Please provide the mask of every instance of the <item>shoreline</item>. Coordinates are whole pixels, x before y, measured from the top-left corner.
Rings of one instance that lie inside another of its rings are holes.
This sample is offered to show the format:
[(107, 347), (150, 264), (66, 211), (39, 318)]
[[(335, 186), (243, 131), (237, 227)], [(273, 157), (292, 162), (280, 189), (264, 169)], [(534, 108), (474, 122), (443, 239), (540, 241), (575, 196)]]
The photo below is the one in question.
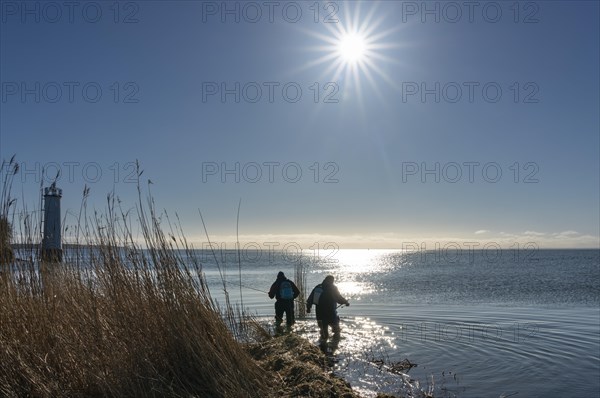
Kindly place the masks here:
[[(351, 383), (335, 373), (333, 369), (335, 359), (326, 355), (321, 349), (306, 338), (294, 332), (281, 335), (264, 337), (263, 341), (243, 344), (244, 351), (263, 369), (273, 375), (271, 396), (287, 398), (298, 397), (323, 397), (364, 398), (361, 393), (353, 389)], [(375, 398), (399, 398), (400, 396), (378, 392)], [(384, 363), (374, 364), (380, 370), (390, 371)], [(433, 398), (433, 395), (422, 394), (423, 398)], [(391, 373), (400, 374), (392, 369)]]
[(272, 336), (260, 342), (245, 344), (244, 349), (259, 366), (275, 376), (272, 394), (273, 397), (296, 397), (300, 396), (325, 397), (362, 398), (359, 394), (355, 392), (347, 381), (333, 373), (330, 361), (320, 349), (305, 338), (293, 333), (277, 336)]

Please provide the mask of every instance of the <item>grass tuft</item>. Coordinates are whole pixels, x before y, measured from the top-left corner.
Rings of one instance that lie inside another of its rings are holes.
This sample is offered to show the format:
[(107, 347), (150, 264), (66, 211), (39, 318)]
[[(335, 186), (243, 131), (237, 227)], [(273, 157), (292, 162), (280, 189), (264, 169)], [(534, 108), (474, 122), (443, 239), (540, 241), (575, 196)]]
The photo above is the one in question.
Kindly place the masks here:
[(334, 375), (331, 370), (328, 358), (322, 353), (318, 347), (306, 340), (294, 334), (287, 334), (247, 346), (247, 351), (267, 370), (275, 374), (277, 378), (276, 388), (273, 392), (274, 396), (286, 398), (297, 397), (332, 397), (357, 398), (358, 396), (344, 380)]

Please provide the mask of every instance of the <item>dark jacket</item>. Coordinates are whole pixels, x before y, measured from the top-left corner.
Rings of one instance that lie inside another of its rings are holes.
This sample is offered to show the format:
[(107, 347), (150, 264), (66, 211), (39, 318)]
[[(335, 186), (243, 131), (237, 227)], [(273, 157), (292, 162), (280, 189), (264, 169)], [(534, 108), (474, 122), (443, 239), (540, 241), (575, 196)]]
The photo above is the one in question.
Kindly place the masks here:
[(289, 281), (293, 290), (294, 295), (293, 296), (294, 300), (300, 293), (300, 292), (296, 285), (290, 280), (284, 277), (278, 277), (277, 279), (272, 285), (270, 289), (268, 294), (271, 299), (276, 298), (277, 300), (278, 301), (283, 299), (280, 296), (280, 284), (284, 281)]
[[(349, 304), (348, 300), (341, 296), (337, 287), (333, 284), (322, 283), (316, 286), (311, 293), (307, 301), (307, 312), (309, 312), (314, 303), (316, 306), (316, 319), (332, 322), (337, 318), (337, 304)], [(318, 289), (322, 289), (322, 291), (318, 298), (318, 304), (316, 301), (316, 292)]]

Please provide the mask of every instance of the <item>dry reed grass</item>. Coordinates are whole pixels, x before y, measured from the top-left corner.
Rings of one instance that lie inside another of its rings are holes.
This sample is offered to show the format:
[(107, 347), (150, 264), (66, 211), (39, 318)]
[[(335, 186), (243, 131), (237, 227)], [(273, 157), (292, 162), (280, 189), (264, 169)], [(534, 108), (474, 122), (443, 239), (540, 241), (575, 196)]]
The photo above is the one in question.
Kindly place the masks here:
[[(236, 341), (211, 298), (202, 276), (201, 266), (181, 233), (164, 233), (151, 198), (144, 204), (138, 183), (139, 200), (137, 212), (142, 237), (141, 242), (133, 238), (128, 214), (122, 212), (114, 197), (109, 196), (107, 214), (86, 216), (85, 201), (89, 190), (84, 190), (84, 201), (76, 238), (78, 243), (63, 264), (39, 263), (31, 246), (26, 260), (5, 262), (0, 270), (0, 396), (12, 397), (125, 396), (149, 396), (256, 397), (268, 395), (271, 387), (265, 373)], [(12, 198), (4, 185), (2, 215), (8, 221)], [(21, 240), (31, 242), (37, 237), (29, 235)]]

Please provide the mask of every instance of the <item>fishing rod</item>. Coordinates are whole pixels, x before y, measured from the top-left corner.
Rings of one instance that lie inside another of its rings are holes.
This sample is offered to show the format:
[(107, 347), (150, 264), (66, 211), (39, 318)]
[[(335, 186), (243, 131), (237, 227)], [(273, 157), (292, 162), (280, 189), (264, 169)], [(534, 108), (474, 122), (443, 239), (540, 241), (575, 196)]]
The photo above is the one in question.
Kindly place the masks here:
[[(266, 294), (269, 294), (269, 292), (262, 290), (249, 286), (235, 282), (231, 281), (224, 281), (227, 283), (253, 290), (259, 292)], [(295, 301), (299, 303), (306, 304), (306, 303), (302, 301), (297, 299), (292, 299)]]
[[(259, 292), (263, 293), (268, 294), (268, 292), (246, 285), (231, 281), (224, 281), (227, 283), (253, 290)], [(346, 304), (342, 303), (344, 304), (340, 304), (335, 308), (338, 309), (344, 306), (349, 306), (349, 304)], [(300, 303), (304, 303), (304, 302), (297, 299), (294, 299), (294, 301), (296, 301)]]
[(226, 283), (233, 284), (237, 286), (243, 287), (249, 289), (259, 292), (263, 293), (268, 294), (268, 292), (242, 284), (230, 281), (225, 281)]

